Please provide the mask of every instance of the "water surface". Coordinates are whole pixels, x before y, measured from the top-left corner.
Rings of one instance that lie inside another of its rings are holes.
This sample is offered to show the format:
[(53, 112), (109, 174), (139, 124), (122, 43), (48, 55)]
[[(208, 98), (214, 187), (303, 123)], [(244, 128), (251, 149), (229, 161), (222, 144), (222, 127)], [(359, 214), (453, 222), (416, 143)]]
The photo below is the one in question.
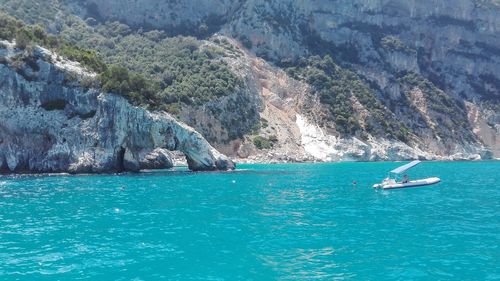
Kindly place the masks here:
[(442, 183), (427, 187), (387, 191), (372, 190), (371, 185), (381, 180), (387, 172), (402, 163), (352, 163), (261, 165), (240, 165), (238, 171), (225, 173), (194, 173), (183, 170), (121, 175), (0, 177), (0, 280), (261, 280), (500, 280), (500, 162), (486, 162), (429, 162), (416, 167), (410, 178), (441, 176)]

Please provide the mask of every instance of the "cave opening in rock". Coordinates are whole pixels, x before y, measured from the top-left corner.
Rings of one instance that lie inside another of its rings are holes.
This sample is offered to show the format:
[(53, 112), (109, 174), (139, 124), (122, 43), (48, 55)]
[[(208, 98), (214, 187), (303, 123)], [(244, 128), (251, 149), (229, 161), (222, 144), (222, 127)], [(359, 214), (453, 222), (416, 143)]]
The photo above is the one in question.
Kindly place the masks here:
[(117, 172), (123, 172), (124, 170), (124, 158), (126, 150), (125, 148), (120, 146), (118, 149), (117, 154), (116, 162), (116, 166)]

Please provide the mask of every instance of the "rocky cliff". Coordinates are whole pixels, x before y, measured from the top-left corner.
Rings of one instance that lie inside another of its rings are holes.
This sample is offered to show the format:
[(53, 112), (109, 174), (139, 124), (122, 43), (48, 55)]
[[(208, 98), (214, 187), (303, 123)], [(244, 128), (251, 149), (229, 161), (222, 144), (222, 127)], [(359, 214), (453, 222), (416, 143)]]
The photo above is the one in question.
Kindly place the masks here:
[(13, 44), (3, 41), (4, 48), (0, 48), (0, 121), (0, 172), (61, 172), (82, 173), (105, 172), (138, 171), (142, 169), (167, 168), (173, 165), (167, 150), (179, 150), (185, 154), (190, 170), (225, 170), (234, 168), (234, 163), (216, 150), (196, 131), (163, 112), (153, 112), (133, 106), (121, 96), (101, 92), (95, 89), (82, 87), (82, 81), (86, 79), (95, 79), (95, 74), (88, 72), (77, 63), (61, 59), (55, 54), (40, 47), (22, 51), (15, 49)]
[[(245, 77), (246, 88), (252, 88), (260, 97), (259, 102), (253, 104), (259, 113), (259, 125), (255, 130), (244, 137), (218, 146), (220, 150), (229, 155), (237, 155), (241, 162), (338, 161), (370, 161), (416, 159), (454, 160), (467, 159), (490, 159), (493, 152), (475, 139), (468, 140), (464, 137), (452, 141), (447, 148), (437, 145), (432, 132), (423, 132), (418, 135), (410, 132), (412, 139), (407, 142), (392, 138), (370, 134), (366, 137), (352, 136), (340, 136), (330, 127), (321, 126), (325, 114), (318, 96), (314, 95), (310, 85), (293, 79), (283, 70), (248, 52), (243, 52), (237, 57), (226, 57), (227, 62), (239, 76)], [(481, 122), (483, 131), (489, 133), (490, 147), (498, 147), (498, 128), (487, 125), (485, 116), (480, 116), (481, 109), (469, 102), (467, 112), (477, 112), (469, 118), (475, 131)], [(257, 148), (254, 141), (258, 136), (271, 141), (271, 147), (264, 149)], [(368, 119), (370, 113), (356, 100), (358, 107), (356, 113), (360, 119), (364, 118)], [(426, 112), (421, 118), (437, 119), (433, 112)], [(384, 119), (395, 118), (395, 115), (384, 115)], [(414, 111), (420, 106), (416, 97)], [(227, 39), (236, 46), (238, 41)], [(499, 114), (490, 111), (488, 116)], [(423, 137), (426, 133), (430, 135), (427, 140)], [(203, 122), (199, 122), (194, 127), (200, 127)], [(449, 137), (442, 141), (450, 141)], [(471, 120), (478, 117), (478, 121)]]
[[(239, 42), (234, 45), (245, 53), (246, 48), (266, 61), (257, 63), (246, 56), (227, 60), (230, 65), (245, 78), (248, 91), (238, 97), (256, 96), (261, 99), (247, 98), (240, 105), (248, 108), (250, 102), (258, 125), (260, 119), (276, 121), (272, 126), (256, 129), (259, 136), (273, 139), (272, 147), (263, 150), (251, 145), (256, 133), (247, 131), (243, 136), (232, 136), (221, 141), (214, 137), (216, 145), (228, 153), (252, 158), (341, 160), (346, 159), (366, 160), (411, 158), (468, 159), (499, 157), (499, 144), (500, 134), (496, 111), (500, 98), (500, 32), (500, 12), (497, 2), (469, 0), (451, 1), (407, 1), (389, 0), (355, 1), (340, 0), (334, 1), (276, 1), (252, 0), (232, 2), (222, 1), (183, 2), (143, 1), (89, 1), (75, 10), (84, 18), (94, 17), (102, 21), (118, 20), (133, 26), (169, 30), (183, 30), (183, 34), (208, 35), (218, 32)], [(304, 84), (300, 93), (290, 87), (299, 83), (280, 71), (279, 67), (295, 66), (300, 57), (330, 55), (339, 66), (354, 71), (360, 80), (370, 88), (370, 96), (381, 102), (380, 113), (391, 123), (405, 129), (406, 139), (398, 139), (383, 126), (374, 129), (372, 103), (354, 94), (348, 98), (353, 105), (350, 113), (360, 129), (349, 135), (341, 134), (328, 109), (331, 102), (316, 98), (314, 90)], [(209, 113), (198, 117), (196, 123), (184, 120), (209, 135), (212, 130), (205, 128), (203, 120), (229, 120), (220, 114)], [(243, 122), (236, 120), (230, 124), (221, 124), (219, 132), (223, 134), (233, 127), (248, 127), (248, 117)], [(280, 108), (289, 118), (285, 123), (274, 120), (278, 115), (268, 113), (272, 107)], [(311, 143), (319, 143), (326, 148), (321, 153), (311, 152)], [(235, 111), (224, 107), (224, 102), (214, 101), (222, 112)], [(308, 128), (303, 122), (319, 127), (314, 134)], [(316, 99), (315, 104), (303, 100)], [(300, 136), (307, 131), (308, 137)], [(481, 120), (472, 120), (473, 115)]]
[[(393, 0), (353, 0), (273, 1), (257, 0), (227, 1), (223, 0), (187, 1), (136, 0), (132, 1), (80, 1), (66, 0), (61, 2), (48, 25), (51, 31), (62, 34), (74, 42), (100, 51), (115, 52), (130, 47), (125, 53), (135, 55), (145, 51), (134, 40), (144, 40), (155, 34), (196, 36), (203, 48), (214, 48), (224, 55), (221, 59), (242, 82), (232, 93), (216, 97), (201, 105), (184, 104), (177, 117), (197, 130), (219, 150), (242, 161), (308, 161), (434, 159), (487, 159), (500, 157), (500, 7), (498, 0), (427, 0), (415, 1)], [(8, 12), (20, 16), (18, 1), (1, 0)], [(154, 54), (154, 48), (149, 48), (147, 56)]]

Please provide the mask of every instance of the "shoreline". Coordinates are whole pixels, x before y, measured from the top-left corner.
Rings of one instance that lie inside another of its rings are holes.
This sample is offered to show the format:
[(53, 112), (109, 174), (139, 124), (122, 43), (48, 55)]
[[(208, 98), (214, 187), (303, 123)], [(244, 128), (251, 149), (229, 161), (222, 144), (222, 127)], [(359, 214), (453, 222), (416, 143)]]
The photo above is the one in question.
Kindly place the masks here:
[[(56, 176), (91, 176), (100, 175), (117, 176), (126, 175), (151, 174), (164, 172), (181, 173), (228, 173), (238, 171), (238, 165), (276, 165), (313, 164), (331, 164), (354, 163), (393, 163), (411, 161), (411, 160), (378, 161), (361, 161), (323, 161), (285, 162), (235, 162), (237, 166), (235, 170), (221, 171), (193, 171), (189, 170), (187, 165), (179, 164), (170, 168), (162, 169), (146, 169), (135, 172), (131, 171), (117, 172), (91, 173), (74, 173), (62, 172), (32, 173), (28, 172), (12, 173), (0, 173), (0, 179), (5, 178), (21, 177)], [(493, 162), (500, 161), (500, 158), (496, 158), (492, 159), (469, 159), (451, 160), (447, 159), (431, 160), (423, 160), (427, 162)], [(175, 170), (180, 169), (182, 170)]]

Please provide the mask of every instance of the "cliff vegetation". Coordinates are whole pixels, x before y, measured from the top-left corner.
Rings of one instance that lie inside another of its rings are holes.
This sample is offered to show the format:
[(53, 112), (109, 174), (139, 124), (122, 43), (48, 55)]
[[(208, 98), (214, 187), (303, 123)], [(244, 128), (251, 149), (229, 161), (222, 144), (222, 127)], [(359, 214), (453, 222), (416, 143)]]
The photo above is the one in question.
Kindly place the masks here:
[(242, 82), (222, 61), (224, 50), (216, 44), (205, 44), (193, 37), (167, 37), (164, 32), (155, 30), (133, 32), (127, 25), (116, 22), (109, 22), (94, 29), (78, 18), (73, 16), (65, 17), (61, 24), (59, 35), (48, 35), (43, 25), (26, 25), (21, 21), (1, 12), (0, 18), (2, 22), (1, 37), (8, 40), (16, 39), (17, 46), (23, 49), (31, 45), (36, 44), (46, 47), (69, 59), (79, 61), (82, 65), (99, 74), (99, 81), (83, 81), (85, 86), (92, 86), (99, 82), (104, 90), (123, 95), (135, 104), (154, 109), (161, 109), (177, 114), (183, 105), (196, 106), (236, 91)]
[[(293, 77), (299, 80), (305, 81), (313, 87), (313, 93), (318, 96), (321, 103), (326, 107), (329, 114), (325, 117), (326, 121), (330, 121), (334, 123), (337, 131), (344, 135), (358, 135), (363, 138), (366, 138), (365, 131), (376, 136), (382, 136), (407, 141), (409, 130), (402, 124), (395, 120), (393, 116), (376, 97), (375, 92), (356, 74), (337, 65), (329, 55), (323, 57), (317, 56), (312, 56), (306, 59), (299, 60), (296, 65), (287, 68), (287, 72)], [(363, 120), (363, 124), (359, 123), (361, 119), (353, 102), (353, 98), (360, 103), (362, 107), (370, 113), (367, 119)]]

